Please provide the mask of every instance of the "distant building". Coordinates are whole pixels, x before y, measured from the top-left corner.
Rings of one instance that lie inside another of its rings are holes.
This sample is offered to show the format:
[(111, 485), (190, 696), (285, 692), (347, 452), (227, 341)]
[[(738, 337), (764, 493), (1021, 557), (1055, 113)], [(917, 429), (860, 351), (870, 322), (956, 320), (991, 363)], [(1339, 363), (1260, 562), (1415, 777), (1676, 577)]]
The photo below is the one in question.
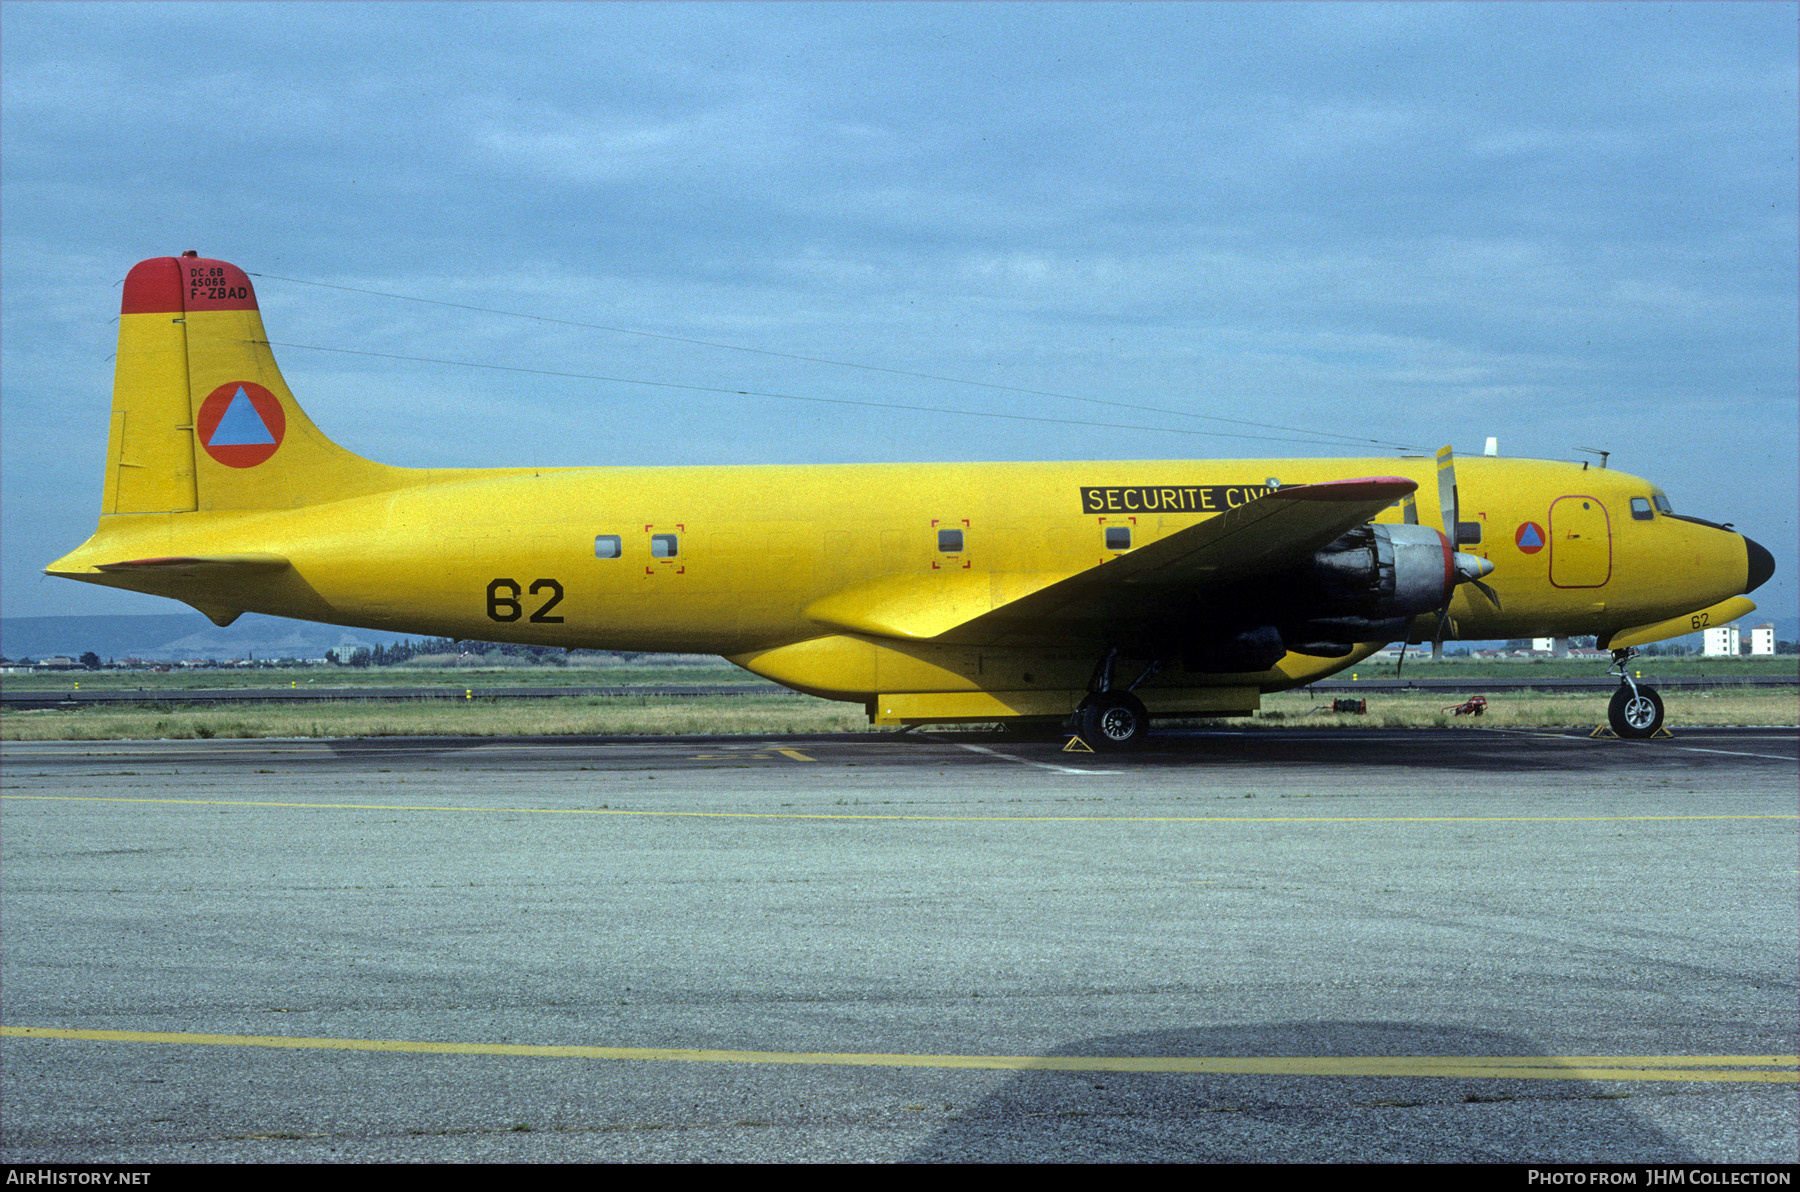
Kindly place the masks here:
[(1776, 651), (1775, 626), (1771, 623), (1766, 623), (1753, 627), (1751, 633), (1750, 654), (1755, 655), (1774, 655)]
[(1740, 652), (1740, 631), (1738, 626), (1734, 623), (1729, 625), (1706, 628), (1703, 633), (1703, 655), (1708, 657), (1723, 656), (1737, 656)]
[(1567, 656), (1569, 647), (1567, 638), (1549, 637), (1532, 638), (1531, 649), (1535, 652), (1547, 652), (1559, 657)]

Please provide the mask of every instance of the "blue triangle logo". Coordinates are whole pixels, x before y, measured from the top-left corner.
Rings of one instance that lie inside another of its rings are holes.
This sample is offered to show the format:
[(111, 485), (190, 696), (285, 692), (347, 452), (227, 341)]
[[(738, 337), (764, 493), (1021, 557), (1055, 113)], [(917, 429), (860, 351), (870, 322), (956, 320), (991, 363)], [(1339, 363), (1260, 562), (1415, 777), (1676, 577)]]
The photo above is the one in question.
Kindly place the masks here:
[(208, 446), (273, 445), (276, 441), (243, 387), (239, 386), (209, 440)]
[(1543, 541), (1539, 534), (1535, 525), (1527, 523), (1519, 540), (1519, 546), (1530, 547), (1539, 547), (1543, 545)]

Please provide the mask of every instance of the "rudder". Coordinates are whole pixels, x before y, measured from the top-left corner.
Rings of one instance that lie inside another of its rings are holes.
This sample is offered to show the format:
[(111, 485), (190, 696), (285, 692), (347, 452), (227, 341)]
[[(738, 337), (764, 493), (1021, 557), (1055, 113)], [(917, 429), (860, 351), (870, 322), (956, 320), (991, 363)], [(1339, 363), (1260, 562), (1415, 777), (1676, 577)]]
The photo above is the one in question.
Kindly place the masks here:
[(180, 272), (176, 258), (158, 258), (135, 265), (125, 282), (121, 313), (102, 514), (185, 512), (197, 509), (188, 381), (185, 326), (180, 298)]

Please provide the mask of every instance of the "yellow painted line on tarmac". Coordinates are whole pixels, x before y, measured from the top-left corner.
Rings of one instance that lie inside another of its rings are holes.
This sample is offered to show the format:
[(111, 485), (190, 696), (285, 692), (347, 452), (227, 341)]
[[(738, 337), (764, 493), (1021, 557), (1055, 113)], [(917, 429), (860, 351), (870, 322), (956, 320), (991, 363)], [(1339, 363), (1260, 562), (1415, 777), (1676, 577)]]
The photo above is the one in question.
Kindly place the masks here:
[(960, 822), (1227, 823), (1339, 823), (1343, 824), (1428, 823), (1579, 823), (1800, 820), (1797, 814), (1622, 815), (1614, 816), (1291, 816), (1287, 817), (1199, 816), (1004, 816), (770, 812), (725, 812), (583, 808), (551, 808), (512, 806), (478, 807), (427, 805), (186, 799), (112, 796), (44, 796), (7, 793), (0, 799), (11, 800), (302, 809), (613, 816), (633, 817)]
[(806, 762), (816, 762), (817, 759), (811, 757), (796, 749), (786, 748), (780, 748), (775, 751), (791, 759)]
[(673, 1062), (730, 1063), (999, 1070), (1439, 1078), (1481, 1078), (1800, 1083), (1800, 1057), (1771, 1055), (1667, 1056), (1262, 1056), (1233, 1057), (1017, 1056), (800, 1052), (534, 1045), (63, 1029), (0, 1026), (0, 1036), (88, 1041), (316, 1050)]

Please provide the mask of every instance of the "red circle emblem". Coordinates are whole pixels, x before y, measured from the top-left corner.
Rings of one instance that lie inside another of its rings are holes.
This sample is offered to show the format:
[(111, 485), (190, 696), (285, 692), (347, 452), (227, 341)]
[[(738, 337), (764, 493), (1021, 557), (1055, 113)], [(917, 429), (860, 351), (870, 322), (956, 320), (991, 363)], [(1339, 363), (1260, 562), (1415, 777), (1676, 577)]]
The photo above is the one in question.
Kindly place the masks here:
[(211, 392), (200, 407), (195, 427), (202, 445), (212, 458), (230, 467), (245, 468), (256, 466), (271, 457), (279, 447), (285, 435), (286, 419), (280, 401), (266, 388), (249, 381), (232, 381), (220, 386)]
[(1515, 543), (1521, 552), (1527, 554), (1534, 554), (1543, 549), (1547, 541), (1547, 537), (1543, 527), (1531, 521), (1520, 524), (1515, 532)]

